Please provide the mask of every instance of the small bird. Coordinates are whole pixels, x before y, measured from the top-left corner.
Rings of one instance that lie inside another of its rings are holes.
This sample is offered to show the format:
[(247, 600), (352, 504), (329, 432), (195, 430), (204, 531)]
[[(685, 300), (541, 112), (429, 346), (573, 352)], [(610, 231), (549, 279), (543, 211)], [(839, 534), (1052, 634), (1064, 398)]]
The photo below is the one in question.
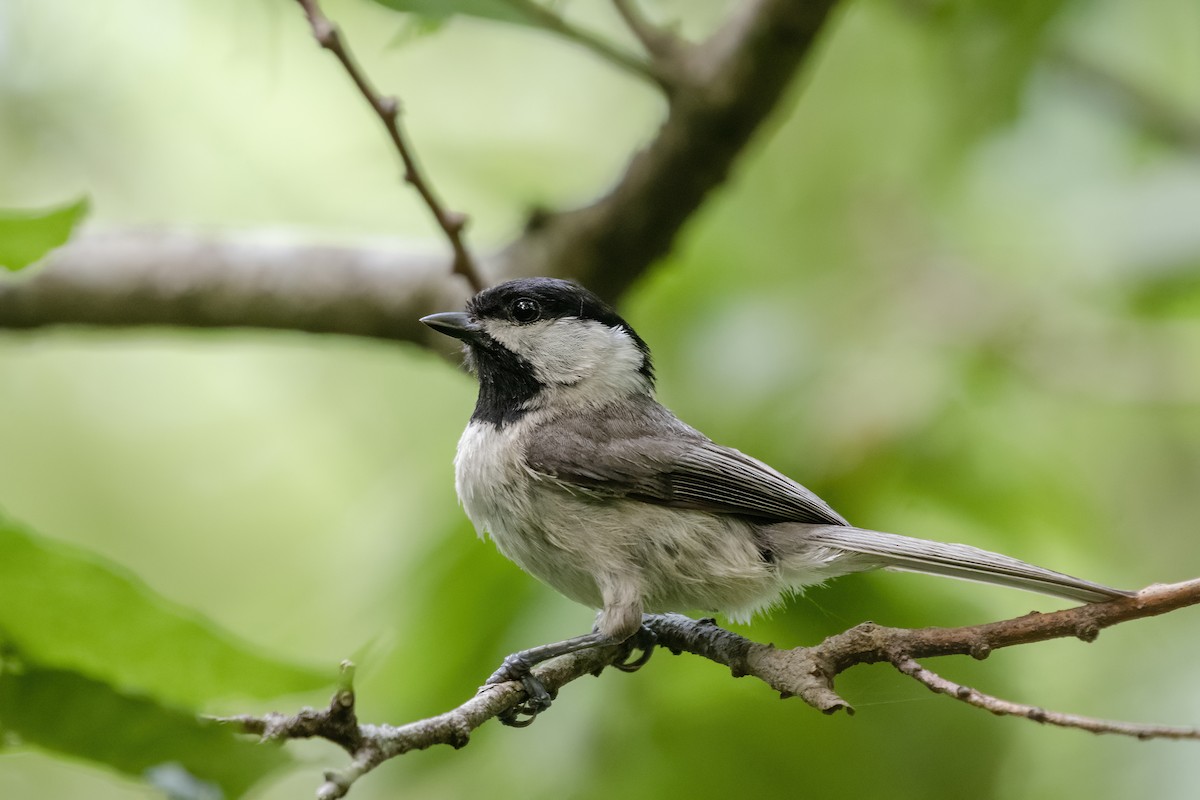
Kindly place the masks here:
[(508, 281), (476, 294), (463, 312), (436, 313), (420, 319), (426, 326), (463, 341), (466, 364), (479, 380), (475, 409), (458, 445), (455, 466), (458, 498), (480, 535), (489, 535), (504, 556), (569, 598), (599, 611), (592, 633), (510, 655), (487, 682), (523, 681), (530, 700), (522, 710), (531, 717), (549, 705), (549, 696), (529, 672), (540, 661), (585, 648), (629, 642), (642, 630), (643, 613), (702, 609), (743, 621), (803, 588), (840, 575), (874, 569), (905, 570), (1009, 586), (1085, 602), (1105, 601), (1130, 594), (966, 545), (941, 543), (854, 527), (813, 492), (760, 461), (709, 439), (657, 402), (651, 354), (647, 344), (615, 310), (577, 283), (545, 277)]

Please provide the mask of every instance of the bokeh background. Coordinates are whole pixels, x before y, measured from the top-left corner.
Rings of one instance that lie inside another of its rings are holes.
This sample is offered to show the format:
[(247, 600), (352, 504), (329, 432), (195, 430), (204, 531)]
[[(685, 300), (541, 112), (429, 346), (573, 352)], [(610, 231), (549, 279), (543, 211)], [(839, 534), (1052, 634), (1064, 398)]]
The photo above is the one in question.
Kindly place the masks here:
[[(861, 0), (844, 4), (808, 67), (727, 184), (693, 220), (673, 251), (625, 296), (620, 309), (655, 350), (662, 399), (690, 423), (802, 480), (857, 524), (988, 547), (1106, 583), (1131, 588), (1200, 574), (1196, 523), (1200, 466), (1200, 11), (1194, 0), (1091, 1)], [(333, 673), (343, 657), (359, 662), (359, 709), (367, 721), (403, 722), (442, 711), (467, 698), (507, 652), (584, 631), (591, 613), (535, 583), (474, 536), (453, 498), (451, 456), (474, 399), (473, 381), (442, 358), (411, 346), (275, 332), (58, 330), (0, 334), (0, 506), (44, 537), (82, 547), (266, 656)], [(90, 226), (146, 225), (217, 231), (284, 229), (321, 241), (404, 235), (421, 247), (442, 246), (368, 110), (286, 0), (0, 0), (0, 207), (34, 207), (90, 195)], [(856, 668), (838, 683), (859, 714), (826, 718), (697, 658), (658, 654), (642, 672), (577, 681), (531, 729), (481, 728), (466, 749), (408, 754), (358, 783), (352, 798), (771, 796), (934, 798), (1190, 797), (1200, 782), (1196, 745), (1099, 737), (991, 716), (936, 696), (882, 667)], [(327, 0), (377, 84), (403, 98), (407, 125), (429, 172), (452, 207), (471, 213), (471, 241), (483, 251), (515, 235), (529, 207), (583, 203), (612, 184), (629, 154), (652, 134), (663, 110), (654, 91), (566, 43), (524, 27), (460, 17), (433, 27), (362, 0)], [(932, 660), (948, 677), (1012, 699), (1091, 715), (1183, 724), (1200, 723), (1195, 612), (1186, 611), (1105, 631), (1094, 645), (1067, 640), (995, 653), (988, 661)], [(890, 625), (962, 625), (1059, 606), (1048, 598), (919, 576), (883, 574), (841, 578), (743, 630), (759, 640), (802, 645), (867, 619)], [(55, 754), (8, 736), (0, 756), (0, 797), (151, 798), (162, 790), (102, 765)], [(332, 745), (291, 743), (297, 763), (255, 786), (254, 798), (310, 797), (322, 771), (346, 760)], [(647, 9), (695, 34), (712, 28), (728, 4), (662, 0)], [(324, 702), (324, 691), (270, 700), (212, 697), (205, 712), (255, 711)], [(607, 4), (561, 3), (572, 19), (620, 37)]]

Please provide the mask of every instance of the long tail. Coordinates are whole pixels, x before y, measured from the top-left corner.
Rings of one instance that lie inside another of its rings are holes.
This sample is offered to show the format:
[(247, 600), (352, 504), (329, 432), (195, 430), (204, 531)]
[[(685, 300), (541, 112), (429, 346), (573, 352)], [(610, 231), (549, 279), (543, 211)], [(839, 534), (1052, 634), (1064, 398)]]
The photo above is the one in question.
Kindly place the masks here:
[(1083, 602), (1096, 602), (1130, 596), (1135, 593), (1115, 589), (1046, 569), (1006, 556), (961, 544), (942, 543), (852, 527), (851, 526), (812, 526), (805, 537), (813, 543), (864, 555), (883, 568), (931, 574), (1012, 587)]

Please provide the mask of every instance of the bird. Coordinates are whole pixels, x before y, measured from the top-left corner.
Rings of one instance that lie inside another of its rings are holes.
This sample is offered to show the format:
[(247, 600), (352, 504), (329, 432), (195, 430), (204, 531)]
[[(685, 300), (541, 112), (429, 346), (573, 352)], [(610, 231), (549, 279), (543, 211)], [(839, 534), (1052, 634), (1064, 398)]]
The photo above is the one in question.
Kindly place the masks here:
[(551, 703), (549, 695), (530, 671), (541, 661), (585, 648), (635, 642), (649, 654), (642, 622), (645, 613), (694, 610), (715, 611), (741, 623), (805, 588), (848, 573), (877, 569), (910, 571), (1014, 587), (1081, 602), (1100, 602), (1132, 594), (963, 544), (950, 544), (855, 527), (810, 490), (761, 461), (715, 442), (677, 417), (656, 399), (654, 367), (649, 346), (613, 307), (576, 282), (538, 276), (511, 280), (479, 291), (461, 311), (434, 313), (419, 320), (434, 330), (461, 341), (466, 365), (478, 380), (478, 397), (454, 458), (457, 497), (480, 536), (490, 537), (499, 551), (525, 571), (572, 600), (599, 611), (589, 633), (511, 654), (488, 680), (488, 685), (521, 680), (528, 697), (520, 723), (514, 713), (502, 718), (508, 724), (527, 724)]

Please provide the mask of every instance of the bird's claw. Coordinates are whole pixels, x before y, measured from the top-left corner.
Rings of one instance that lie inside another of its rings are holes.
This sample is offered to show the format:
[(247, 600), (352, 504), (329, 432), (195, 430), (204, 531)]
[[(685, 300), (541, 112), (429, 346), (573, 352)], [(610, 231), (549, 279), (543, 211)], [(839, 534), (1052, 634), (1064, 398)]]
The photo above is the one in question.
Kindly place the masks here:
[(514, 654), (507, 657), (501, 666), (488, 679), (485, 686), (497, 685), (519, 680), (525, 690), (527, 699), (523, 702), (498, 714), (498, 718), (503, 725), (514, 727), (526, 727), (531, 724), (541, 712), (549, 708), (552, 703), (553, 698), (539, 679), (532, 674), (530, 664), (519, 654)]
[[(648, 662), (657, 643), (657, 635), (648, 627), (643, 624), (637, 632), (622, 644), (623, 651), (619, 659), (615, 660), (611, 666), (625, 672), (633, 672), (639, 669)], [(641, 650), (641, 655), (634, 659), (629, 658), (636, 650)]]

